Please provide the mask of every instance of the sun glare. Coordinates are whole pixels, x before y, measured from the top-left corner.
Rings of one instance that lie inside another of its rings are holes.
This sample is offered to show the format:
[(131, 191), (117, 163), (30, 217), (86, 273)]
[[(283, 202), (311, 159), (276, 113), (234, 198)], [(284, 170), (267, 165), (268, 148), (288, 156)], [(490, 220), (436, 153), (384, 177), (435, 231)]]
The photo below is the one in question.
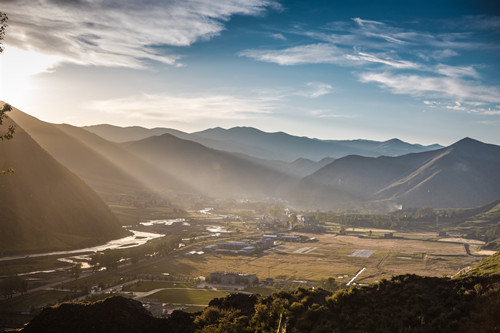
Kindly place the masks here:
[(0, 99), (4, 101), (15, 105), (21, 107), (25, 104), (24, 102), (28, 99), (30, 90), (36, 87), (33, 78), (38, 74), (47, 72), (56, 65), (60, 61), (59, 57), (41, 54), (36, 52), (22, 50), (17, 48), (6, 45), (4, 52), (0, 57)]

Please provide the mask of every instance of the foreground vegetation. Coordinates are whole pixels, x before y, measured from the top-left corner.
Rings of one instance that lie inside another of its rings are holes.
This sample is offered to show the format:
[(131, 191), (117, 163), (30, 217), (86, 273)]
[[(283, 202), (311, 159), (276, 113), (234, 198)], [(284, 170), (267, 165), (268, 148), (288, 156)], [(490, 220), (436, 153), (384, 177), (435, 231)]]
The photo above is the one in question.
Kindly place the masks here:
[(212, 300), (209, 307), (200, 312), (192, 314), (176, 311), (168, 318), (161, 319), (152, 317), (141, 307), (139, 302), (119, 297), (115, 297), (92, 304), (67, 304), (45, 309), (21, 331), (30, 332), (50, 331), (55, 332), (108, 332), (112, 331), (143, 332), (276, 332), (279, 326), (286, 326), (286, 332), (468, 332), (472, 331), (491, 332), (500, 330), (500, 319), (497, 314), (500, 309), (500, 276), (498, 272), (499, 253), (488, 265), (490, 273), (469, 275), (456, 279), (402, 275), (364, 287), (357, 287), (332, 293), (322, 289), (311, 289), (299, 288), (292, 292), (282, 291), (267, 297), (239, 294), (232, 294), (226, 297)]
[(497, 314), (500, 309), (500, 251), (471, 269), (467, 274), (455, 279), (417, 276), (408, 274), (398, 276), (363, 287), (354, 287), (332, 293), (323, 289), (313, 289), (299, 288), (294, 291), (282, 291), (266, 297), (242, 294), (234, 294), (212, 300), (207, 308), (197, 313), (188, 313), (176, 311), (168, 318), (154, 318), (136, 301), (120, 297), (114, 297), (94, 303), (68, 303), (45, 309), (24, 328), (23, 332), (49, 331), (54, 332), (198, 332), (276, 332), (279, 327), (286, 327), (287, 332), (493, 332), (500, 330), (500, 319)]

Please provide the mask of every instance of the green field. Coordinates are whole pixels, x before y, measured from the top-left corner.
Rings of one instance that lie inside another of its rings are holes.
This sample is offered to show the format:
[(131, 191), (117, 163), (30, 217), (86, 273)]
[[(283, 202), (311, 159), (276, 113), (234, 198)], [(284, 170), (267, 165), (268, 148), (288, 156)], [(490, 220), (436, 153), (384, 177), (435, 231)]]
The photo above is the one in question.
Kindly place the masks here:
[(193, 287), (193, 284), (183, 283), (170, 282), (154, 281), (140, 281), (135, 284), (129, 285), (123, 288), (124, 291), (139, 292), (145, 292), (150, 291), (155, 289), (166, 288), (186, 288)]
[(277, 290), (269, 288), (261, 287), (249, 287), (244, 289), (245, 292), (248, 292), (261, 295), (262, 296), (270, 296), (270, 295)]

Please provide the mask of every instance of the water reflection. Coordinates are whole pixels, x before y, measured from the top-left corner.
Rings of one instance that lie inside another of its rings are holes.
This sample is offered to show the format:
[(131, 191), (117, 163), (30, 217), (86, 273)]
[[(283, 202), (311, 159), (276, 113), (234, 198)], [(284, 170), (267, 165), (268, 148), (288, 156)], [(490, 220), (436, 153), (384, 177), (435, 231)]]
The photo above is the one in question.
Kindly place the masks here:
[(106, 250), (107, 249), (128, 248), (142, 245), (150, 240), (164, 236), (163, 234), (132, 230), (128, 230), (134, 234), (120, 239), (112, 240), (104, 244), (96, 246), (74, 250), (66, 251), (58, 251), (34, 254), (15, 256), (4, 257), (0, 258), (0, 261), (4, 261), (25, 258), (32, 258), (46, 256), (62, 256), (70, 254), (93, 253)]

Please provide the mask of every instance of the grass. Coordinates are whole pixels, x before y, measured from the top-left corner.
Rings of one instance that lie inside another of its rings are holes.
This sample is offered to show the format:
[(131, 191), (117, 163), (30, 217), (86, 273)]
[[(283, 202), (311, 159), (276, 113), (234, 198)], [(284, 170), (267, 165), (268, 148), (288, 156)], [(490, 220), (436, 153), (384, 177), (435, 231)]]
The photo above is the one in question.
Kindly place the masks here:
[(481, 276), (500, 275), (500, 250), (491, 256), (485, 259), (476, 265), (472, 267), (472, 268), (468, 275), (475, 276)]
[(227, 296), (229, 292), (220, 291), (204, 290), (176, 289), (167, 289), (158, 292), (147, 297), (149, 299), (165, 303), (192, 304), (203, 305), (207, 305), (212, 299)]
[(248, 287), (244, 289), (244, 291), (253, 293), (254, 294), (259, 294), (263, 296), (269, 296), (274, 292), (277, 290), (269, 288), (261, 287)]

